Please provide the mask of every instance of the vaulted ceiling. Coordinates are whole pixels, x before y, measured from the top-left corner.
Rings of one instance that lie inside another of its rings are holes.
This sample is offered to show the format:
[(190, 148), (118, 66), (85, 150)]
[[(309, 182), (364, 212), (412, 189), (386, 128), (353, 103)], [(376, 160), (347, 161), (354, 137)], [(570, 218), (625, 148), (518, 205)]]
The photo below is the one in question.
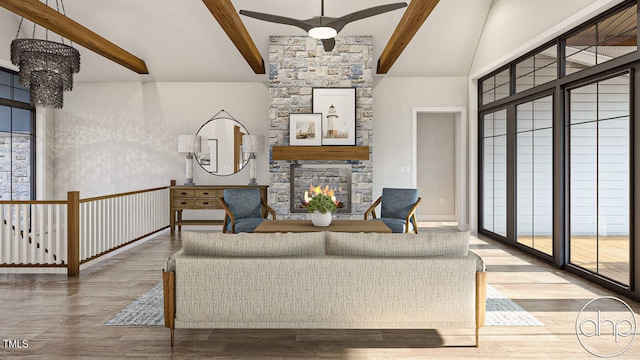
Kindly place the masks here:
[[(75, 75), (75, 81), (267, 81), (267, 75), (256, 75), (207, 8), (202, 0), (64, 0), (67, 16), (122, 48), (145, 61), (150, 75), (140, 75), (124, 67), (78, 45), (81, 55), (81, 72)], [(441, 0), (388, 72), (392, 76), (464, 76), (468, 74), (490, 5), (492, 0)], [(372, 35), (374, 42), (374, 57), (377, 61), (403, 15), (405, 8), (395, 11), (350, 23), (338, 35)], [(320, 15), (320, 0), (230, 0), (237, 11), (241, 9), (303, 19)], [(241, 17), (261, 56), (267, 64), (269, 35), (305, 35), (303, 30), (290, 26)], [(369, 7), (391, 3), (399, 0), (325, 0), (325, 15), (337, 17)], [(22, 27), (22, 36), (31, 36), (32, 24), (25, 20)], [(20, 18), (0, 7), (0, 19), (9, 14), (16, 19), (16, 29)], [(50, 40), (59, 41), (59, 36), (49, 33)], [(38, 37), (42, 37), (42, 28), (38, 27)], [(49, 0), (49, 4), (55, 4), (55, 0)]]

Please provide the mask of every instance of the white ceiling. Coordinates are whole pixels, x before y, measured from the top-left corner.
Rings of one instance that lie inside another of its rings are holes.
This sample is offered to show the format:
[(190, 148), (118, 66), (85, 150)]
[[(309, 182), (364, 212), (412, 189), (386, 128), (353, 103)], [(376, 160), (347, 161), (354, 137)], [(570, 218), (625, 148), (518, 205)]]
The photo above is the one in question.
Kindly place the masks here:
[[(79, 46), (81, 54), (81, 72), (73, 77), (78, 81), (268, 81), (267, 75), (255, 75), (201, 0), (64, 0), (66, 15), (147, 62), (150, 75), (139, 75)], [(464, 76), (468, 74), (483, 27), (491, 4), (491, 0), (441, 0), (388, 73), (391, 76)], [(372, 35), (374, 40), (374, 58), (376, 62), (403, 14), (405, 8), (348, 24), (339, 35)], [(320, 15), (320, 0), (231, 0), (237, 10), (242, 9), (304, 19)], [(303, 30), (290, 26), (265, 22), (241, 16), (268, 68), (268, 49), (269, 35), (305, 35)], [(325, 15), (337, 17), (366, 8), (399, 1), (395, 0), (325, 0)], [(31, 36), (32, 24), (24, 21), (23, 36)], [(53, 41), (58, 36), (49, 36)]]

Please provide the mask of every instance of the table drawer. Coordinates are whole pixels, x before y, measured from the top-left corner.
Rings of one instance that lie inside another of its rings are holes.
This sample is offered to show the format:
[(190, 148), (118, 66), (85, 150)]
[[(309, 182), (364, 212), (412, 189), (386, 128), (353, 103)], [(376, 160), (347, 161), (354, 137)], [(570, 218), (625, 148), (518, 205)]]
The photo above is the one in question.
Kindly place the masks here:
[(222, 209), (222, 206), (219, 199), (218, 198), (214, 198), (212, 199), (196, 199), (194, 202), (193, 208), (196, 209)]
[(192, 199), (174, 199), (173, 204), (174, 208), (177, 209), (190, 209), (194, 207), (196, 202), (196, 200)]
[(202, 198), (202, 197), (211, 198), (220, 198), (224, 196), (224, 190), (214, 190), (196, 189), (195, 192), (195, 197)]
[(195, 191), (193, 190), (184, 190), (180, 189), (182, 190), (173, 190), (173, 197), (176, 198), (193, 198), (195, 195)]

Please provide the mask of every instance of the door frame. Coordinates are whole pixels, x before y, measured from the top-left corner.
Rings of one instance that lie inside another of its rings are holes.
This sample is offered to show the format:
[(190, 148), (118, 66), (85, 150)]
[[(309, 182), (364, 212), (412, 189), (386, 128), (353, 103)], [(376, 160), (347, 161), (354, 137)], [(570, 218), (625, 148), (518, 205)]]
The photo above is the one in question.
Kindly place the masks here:
[(436, 113), (453, 114), (455, 119), (455, 195), (456, 199), (455, 204), (455, 217), (458, 224), (458, 229), (466, 232), (469, 228), (469, 217), (467, 185), (468, 170), (467, 137), (467, 107), (412, 107), (412, 152), (411, 156), (412, 160), (412, 187), (417, 189), (417, 132), (418, 114), (423, 113)]

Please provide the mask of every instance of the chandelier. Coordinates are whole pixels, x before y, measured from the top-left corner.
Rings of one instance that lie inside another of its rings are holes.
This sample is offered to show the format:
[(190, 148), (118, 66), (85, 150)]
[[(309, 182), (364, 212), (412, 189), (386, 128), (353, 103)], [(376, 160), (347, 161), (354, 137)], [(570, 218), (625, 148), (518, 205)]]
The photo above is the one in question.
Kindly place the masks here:
[[(11, 60), (13, 64), (19, 67), (19, 79), (22, 86), (30, 88), (30, 100), (32, 105), (53, 108), (63, 108), (63, 91), (72, 91), (73, 83), (73, 74), (80, 71), (80, 55), (77, 49), (64, 43), (60, 43), (48, 40), (48, 29), (46, 33), (47, 40), (35, 39), (35, 22), (34, 26), (34, 38), (18, 38), (23, 19), (21, 19), (16, 37), (11, 43)], [(64, 12), (64, 5), (61, 6)]]

